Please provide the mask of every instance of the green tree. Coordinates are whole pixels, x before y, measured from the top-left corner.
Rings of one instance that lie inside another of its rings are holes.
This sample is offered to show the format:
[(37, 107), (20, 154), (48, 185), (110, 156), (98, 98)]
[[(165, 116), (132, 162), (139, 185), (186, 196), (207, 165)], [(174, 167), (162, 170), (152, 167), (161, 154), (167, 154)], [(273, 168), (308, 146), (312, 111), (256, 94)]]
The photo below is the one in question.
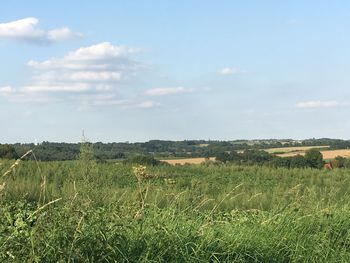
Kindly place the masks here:
[(341, 156), (338, 156), (334, 158), (331, 162), (332, 167), (335, 168), (343, 168), (345, 164), (346, 160), (347, 159)]
[(2, 145), (0, 145), (0, 158), (9, 159), (17, 159), (19, 157), (14, 147), (10, 145), (6, 144)]
[(253, 149), (251, 150), (245, 150), (242, 154), (243, 160), (249, 164), (262, 164), (267, 163), (273, 159), (273, 156), (267, 152), (262, 150)]
[(290, 168), (303, 168), (308, 166), (308, 164), (304, 156), (298, 154), (298, 155), (291, 157), (289, 157), (290, 161)]
[(136, 155), (131, 157), (126, 160), (126, 163), (136, 164), (143, 165), (149, 165), (154, 166), (158, 165), (163, 164), (162, 162), (156, 159), (152, 156), (148, 155)]
[(226, 152), (219, 152), (218, 154), (217, 152), (216, 159), (218, 161), (222, 161), (220, 162), (227, 163), (225, 162), (230, 161), (230, 154)]
[(273, 158), (270, 163), (273, 167), (284, 167), (289, 168), (290, 166), (290, 160), (289, 158), (285, 158), (276, 156), (276, 157)]
[(309, 167), (314, 168), (322, 169), (324, 165), (323, 154), (322, 156), (321, 152), (316, 149), (308, 149), (305, 154), (305, 158), (306, 162)]
[(344, 162), (344, 168), (346, 168), (350, 169), (350, 159), (348, 158), (346, 158)]

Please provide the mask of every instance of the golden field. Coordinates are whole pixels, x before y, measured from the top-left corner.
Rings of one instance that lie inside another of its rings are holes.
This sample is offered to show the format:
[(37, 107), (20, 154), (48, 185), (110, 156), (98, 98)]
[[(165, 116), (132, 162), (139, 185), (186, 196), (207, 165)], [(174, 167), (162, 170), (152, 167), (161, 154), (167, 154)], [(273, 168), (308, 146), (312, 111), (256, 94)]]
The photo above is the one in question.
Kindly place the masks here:
[[(162, 160), (160, 161), (165, 162), (172, 165), (176, 165), (193, 164), (200, 164), (206, 161), (206, 158), (185, 158), (183, 159), (174, 159)], [(215, 159), (215, 157), (210, 157), (209, 160), (214, 161)]]
[[(321, 149), (326, 149), (320, 151), (322, 154), (324, 159), (333, 159), (338, 156), (341, 156), (346, 158), (350, 158), (350, 149), (330, 150), (326, 150), (330, 146), (303, 146), (299, 147), (294, 147), (276, 148), (264, 149), (271, 154), (276, 153), (276, 156), (283, 157), (290, 157), (298, 155), (304, 155), (307, 150), (314, 148)], [(165, 159), (160, 161), (173, 165), (196, 164), (200, 164), (205, 162), (206, 158), (189, 158), (169, 159)], [(210, 157), (209, 160), (214, 161), (216, 157)]]
[[(346, 158), (350, 158), (350, 149), (341, 149), (339, 150), (325, 150), (321, 151), (322, 154), (324, 159), (332, 159), (338, 156), (341, 156)], [(289, 157), (294, 156), (300, 154), (300, 155), (304, 155), (305, 154), (305, 150), (304, 152), (289, 152), (281, 154), (277, 154), (277, 156), (284, 157)]]

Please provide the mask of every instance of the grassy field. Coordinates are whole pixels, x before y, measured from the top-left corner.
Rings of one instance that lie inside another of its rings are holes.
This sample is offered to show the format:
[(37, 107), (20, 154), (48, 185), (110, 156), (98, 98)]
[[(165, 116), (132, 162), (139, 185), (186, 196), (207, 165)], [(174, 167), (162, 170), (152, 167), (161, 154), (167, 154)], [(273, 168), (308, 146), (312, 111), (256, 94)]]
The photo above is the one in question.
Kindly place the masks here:
[(288, 169), (251, 166), (211, 165), (138, 167), (111, 162), (98, 164), (91, 160), (85, 159), (79, 161), (55, 162), (43, 162), (27, 161), (19, 163), (6, 173), (13, 162), (4, 161), (0, 167), (1, 174), (6, 174), (2, 179), (0, 215), (0, 262), (198, 262), (348, 262), (350, 258), (350, 195), (350, 181), (349, 170)]

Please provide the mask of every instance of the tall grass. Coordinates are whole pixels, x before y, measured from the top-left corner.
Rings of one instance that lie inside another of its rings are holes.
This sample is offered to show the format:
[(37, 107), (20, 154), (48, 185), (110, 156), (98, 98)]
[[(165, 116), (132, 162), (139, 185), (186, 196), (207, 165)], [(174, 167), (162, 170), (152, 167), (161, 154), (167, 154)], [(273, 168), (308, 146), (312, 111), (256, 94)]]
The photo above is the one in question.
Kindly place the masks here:
[[(350, 260), (350, 200), (349, 196), (350, 184), (349, 170), (278, 169), (265, 167), (223, 166), (162, 166), (148, 167), (137, 177), (132, 166), (113, 162), (98, 164), (85, 157), (77, 162), (45, 162), (27, 161), (18, 165), (12, 179), (8, 178), (4, 189), (1, 193), (0, 224), (0, 260), (18, 262), (28, 261), (49, 262), (63, 261), (80, 262), (286, 262), (346, 262)], [(43, 175), (46, 176), (45, 200), (48, 205), (38, 210), (37, 202), (41, 202), (40, 194)], [(0, 169), (1, 174), (10, 166), (11, 162), (2, 162)], [(61, 198), (60, 202), (48, 203)]]

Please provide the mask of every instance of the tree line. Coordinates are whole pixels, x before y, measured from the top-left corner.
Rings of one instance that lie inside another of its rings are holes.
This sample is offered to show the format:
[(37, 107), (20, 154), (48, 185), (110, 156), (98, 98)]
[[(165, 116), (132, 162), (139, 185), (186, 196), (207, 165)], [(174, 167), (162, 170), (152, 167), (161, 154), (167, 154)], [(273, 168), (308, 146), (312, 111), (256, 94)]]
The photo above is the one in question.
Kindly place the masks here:
[[(304, 166), (304, 160), (300, 157), (278, 159), (256, 151), (262, 149), (279, 147), (302, 146), (311, 146), (328, 145), (332, 149), (345, 149), (350, 148), (350, 141), (335, 139), (322, 138), (320, 139), (310, 139), (301, 141), (287, 140), (282, 141), (274, 139), (264, 140), (240, 140), (228, 141), (194, 140), (174, 141), (166, 140), (153, 140), (146, 142), (139, 142), (133, 143), (125, 142), (103, 143), (101, 142), (91, 143), (97, 160), (121, 159), (126, 159), (137, 155), (152, 156), (156, 159), (174, 157), (205, 157), (222, 156), (225, 158), (225, 152), (229, 152), (233, 155), (238, 152), (245, 152), (246, 154), (242, 157), (233, 156), (229, 157), (234, 160), (239, 159), (243, 162), (250, 162), (256, 157), (243, 157), (246, 155), (251, 156), (257, 156), (258, 163), (262, 160), (275, 163), (279, 166), (283, 165), (295, 167)], [(27, 144), (0, 144), (0, 158), (15, 159), (22, 155), (29, 150), (34, 150), (37, 159), (44, 161), (74, 160), (78, 158), (81, 143), (67, 143), (47, 142), (45, 141), (37, 145), (31, 143)], [(347, 163), (343, 160), (337, 160), (339, 164)]]
[[(216, 155), (216, 160), (225, 163), (229, 163), (249, 165), (266, 165), (275, 167), (296, 168), (315, 168), (320, 169), (324, 167), (325, 161), (322, 154), (319, 150), (315, 149), (310, 149), (306, 151), (304, 157), (303, 155), (299, 155), (288, 157), (281, 157), (274, 155), (262, 150), (252, 149), (254, 150), (247, 150), (240, 152), (222, 152)], [(350, 159), (339, 156), (334, 159), (330, 161), (330, 168), (350, 168)]]

